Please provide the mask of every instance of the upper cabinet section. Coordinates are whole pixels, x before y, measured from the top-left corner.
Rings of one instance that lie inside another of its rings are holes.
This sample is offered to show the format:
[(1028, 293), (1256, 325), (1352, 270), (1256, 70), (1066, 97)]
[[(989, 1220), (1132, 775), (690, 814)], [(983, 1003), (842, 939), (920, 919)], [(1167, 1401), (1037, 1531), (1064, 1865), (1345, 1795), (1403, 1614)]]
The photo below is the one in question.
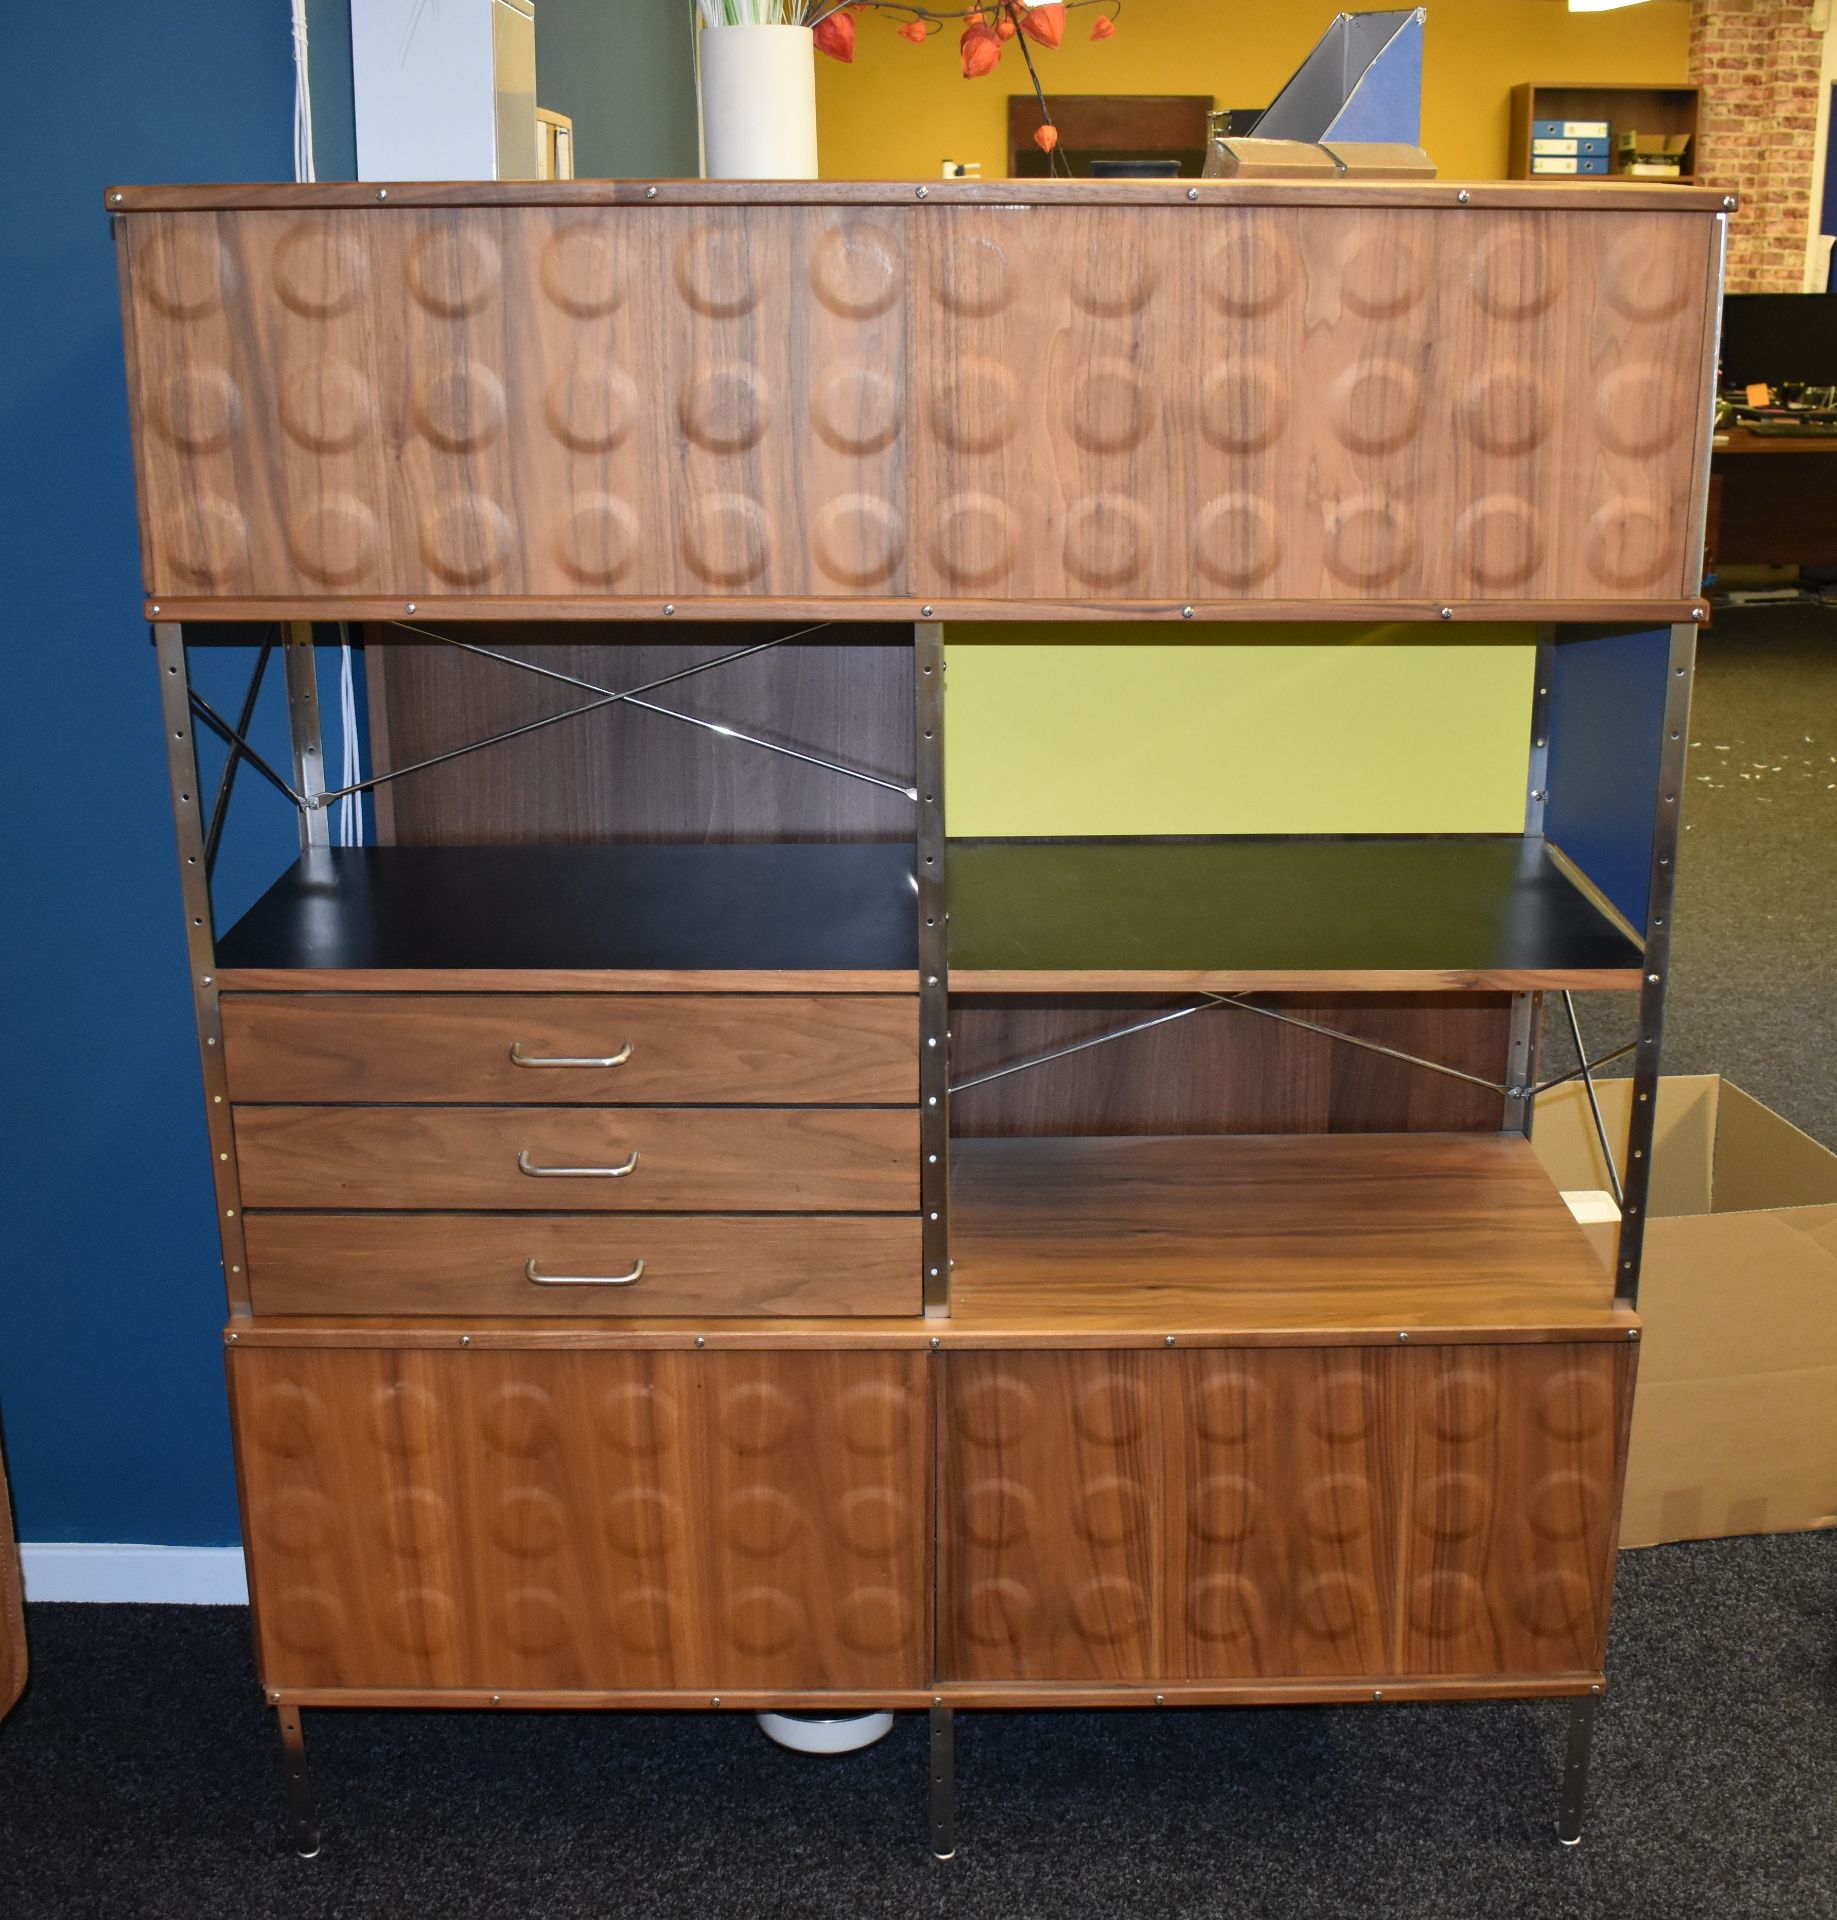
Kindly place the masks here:
[(165, 615), (499, 613), (606, 616), (848, 608), (893, 614), (1246, 616), (1686, 616), (1697, 587), (1719, 264), (1719, 199), (1683, 189), (1432, 188), (1139, 190), (765, 187), (643, 187), (125, 190), (117, 197), (146, 587)]

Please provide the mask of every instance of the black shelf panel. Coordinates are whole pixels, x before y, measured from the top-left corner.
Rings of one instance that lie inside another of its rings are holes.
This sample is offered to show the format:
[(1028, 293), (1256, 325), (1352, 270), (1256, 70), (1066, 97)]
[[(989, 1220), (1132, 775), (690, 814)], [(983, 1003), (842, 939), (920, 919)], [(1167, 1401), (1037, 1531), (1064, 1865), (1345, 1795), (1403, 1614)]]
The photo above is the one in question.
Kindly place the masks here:
[(216, 944), (221, 969), (700, 971), (915, 970), (918, 963), (913, 850), (905, 843), (766, 843), (315, 849), (302, 857)]
[(1641, 951), (1563, 872), (1539, 839), (1513, 836), (1461, 838), (970, 841), (952, 842), (948, 872), (952, 983), (974, 987), (976, 975), (1114, 975), (1281, 974), (1481, 975), (1491, 984), (1539, 985), (1538, 977), (1637, 970)]

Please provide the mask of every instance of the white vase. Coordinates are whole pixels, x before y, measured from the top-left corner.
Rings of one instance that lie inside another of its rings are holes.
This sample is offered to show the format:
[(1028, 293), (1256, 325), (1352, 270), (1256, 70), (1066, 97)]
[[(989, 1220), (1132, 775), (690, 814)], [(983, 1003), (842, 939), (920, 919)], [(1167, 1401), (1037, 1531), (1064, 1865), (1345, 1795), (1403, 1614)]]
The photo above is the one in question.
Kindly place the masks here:
[(706, 26), (699, 35), (704, 177), (712, 179), (815, 179), (818, 173), (813, 33), (809, 28), (780, 25), (750, 26)]

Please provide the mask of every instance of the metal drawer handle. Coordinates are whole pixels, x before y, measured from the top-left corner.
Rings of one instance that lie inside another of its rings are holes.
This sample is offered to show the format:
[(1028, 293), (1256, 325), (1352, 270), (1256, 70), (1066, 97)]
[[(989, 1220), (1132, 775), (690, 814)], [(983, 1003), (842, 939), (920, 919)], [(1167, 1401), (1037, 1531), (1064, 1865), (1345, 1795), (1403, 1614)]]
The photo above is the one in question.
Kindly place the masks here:
[(534, 1177), (594, 1177), (617, 1178), (631, 1174), (638, 1167), (639, 1153), (634, 1149), (625, 1164), (608, 1167), (574, 1167), (540, 1166), (533, 1163), (527, 1150), (520, 1151), (517, 1158), (519, 1172)]
[(632, 1055), (633, 1045), (628, 1041), (615, 1055), (608, 1057), (541, 1057), (524, 1055), (520, 1041), (513, 1041), (508, 1056), (514, 1065), (527, 1068), (615, 1068), (626, 1063)]
[(645, 1262), (641, 1257), (627, 1273), (615, 1276), (546, 1275), (540, 1272), (535, 1257), (526, 1262), (526, 1277), (533, 1284), (544, 1286), (627, 1286), (636, 1283), (644, 1274)]

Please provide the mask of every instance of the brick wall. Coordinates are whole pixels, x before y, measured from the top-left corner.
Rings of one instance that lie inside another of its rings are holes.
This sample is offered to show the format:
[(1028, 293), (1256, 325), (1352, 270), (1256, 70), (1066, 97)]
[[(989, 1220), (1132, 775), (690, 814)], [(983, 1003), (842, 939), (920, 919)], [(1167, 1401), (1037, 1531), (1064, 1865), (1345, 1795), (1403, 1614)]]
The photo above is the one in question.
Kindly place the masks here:
[(1731, 224), (1727, 285), (1730, 291), (1796, 291), (1801, 288), (1813, 187), (1812, 170), (1818, 120), (1822, 31), (1812, 25), (1813, 0), (1692, 0), (1690, 62), (1692, 79), (1705, 89), (1695, 170), (1701, 183), (1740, 193), (1743, 207)]

